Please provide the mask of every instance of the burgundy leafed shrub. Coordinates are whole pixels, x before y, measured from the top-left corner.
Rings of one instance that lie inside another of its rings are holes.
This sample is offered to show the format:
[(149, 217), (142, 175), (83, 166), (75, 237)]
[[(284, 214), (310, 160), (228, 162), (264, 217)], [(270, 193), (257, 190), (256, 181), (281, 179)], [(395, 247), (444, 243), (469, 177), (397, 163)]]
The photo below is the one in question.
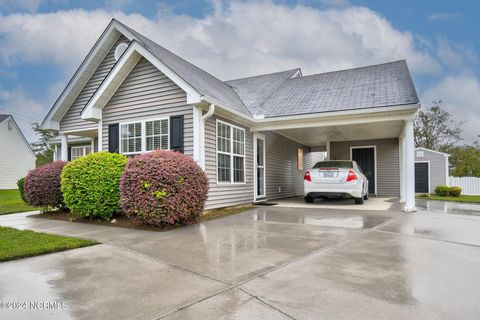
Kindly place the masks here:
[(172, 225), (184, 225), (196, 223), (203, 211), (208, 191), (208, 180), (201, 168), (189, 157), (177, 152), (169, 151), (153, 151), (130, 159), (126, 167), (120, 182), (121, 200), (121, 206), (125, 214), (129, 217), (134, 217), (147, 224), (159, 226)]
[(50, 206), (60, 208), (64, 208), (63, 198), (61, 190), (61, 173), (63, 168), (67, 162), (63, 161), (56, 161), (37, 168), (30, 171), (25, 178), (24, 186), (25, 196), (30, 205), (38, 207), (45, 207)]

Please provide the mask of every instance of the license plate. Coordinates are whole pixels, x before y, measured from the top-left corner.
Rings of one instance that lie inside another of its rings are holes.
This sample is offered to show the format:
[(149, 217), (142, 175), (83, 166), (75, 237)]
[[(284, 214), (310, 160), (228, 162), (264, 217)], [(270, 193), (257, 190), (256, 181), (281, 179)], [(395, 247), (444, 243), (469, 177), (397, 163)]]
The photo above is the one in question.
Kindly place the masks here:
[(323, 173), (322, 171), (322, 176), (326, 178), (331, 178), (335, 177), (335, 173), (337, 172), (331, 171), (324, 171)]

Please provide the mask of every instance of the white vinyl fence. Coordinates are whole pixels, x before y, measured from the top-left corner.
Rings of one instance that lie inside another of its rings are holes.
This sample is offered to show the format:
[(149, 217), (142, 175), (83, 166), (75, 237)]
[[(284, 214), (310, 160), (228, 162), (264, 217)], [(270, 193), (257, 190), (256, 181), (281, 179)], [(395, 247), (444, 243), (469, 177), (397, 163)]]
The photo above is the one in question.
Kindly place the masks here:
[(457, 186), (461, 187), (462, 191), (462, 194), (467, 195), (480, 195), (480, 178), (474, 177), (450, 177), (450, 186)]

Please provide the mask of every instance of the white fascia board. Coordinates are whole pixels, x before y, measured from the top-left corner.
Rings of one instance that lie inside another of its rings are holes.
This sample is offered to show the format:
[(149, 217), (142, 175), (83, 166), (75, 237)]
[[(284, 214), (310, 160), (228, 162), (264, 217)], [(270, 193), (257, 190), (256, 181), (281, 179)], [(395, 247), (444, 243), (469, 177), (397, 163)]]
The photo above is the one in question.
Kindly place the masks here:
[(255, 119), (251, 116), (245, 114), (241, 112), (235, 110), (226, 106), (222, 103), (217, 100), (207, 96), (201, 96), (201, 101), (210, 104), (214, 104), (215, 106), (236, 117), (236, 119), (231, 119), (236, 121), (245, 125), (249, 126), (255, 123)]
[(42, 122), (41, 127), (49, 129), (57, 129), (52, 126), (56, 122), (60, 122), (84, 86), (115, 42), (119, 38), (120, 34), (118, 32), (122, 33), (127, 38), (132, 39), (132, 36), (125, 30), (119, 30), (124, 28), (119, 25), (117, 21), (112, 20), (92, 48), (71, 79), (45, 118)]
[(90, 100), (82, 112), (82, 119), (87, 120), (102, 120), (102, 110), (121, 84), (141, 58), (144, 57), (171, 80), (187, 93), (187, 104), (193, 104), (201, 102), (199, 93), (169, 68), (153, 55), (139, 43), (133, 40), (120, 59)]
[(409, 109), (401, 109), (392, 107), (369, 109), (368, 112), (360, 111), (348, 111), (339, 113), (315, 114), (304, 116), (300, 118), (294, 116), (290, 117), (286, 117), (282, 120), (273, 121), (270, 119), (261, 120), (257, 119), (251, 129), (253, 131), (276, 130), (315, 127), (321, 127), (359, 124), (403, 120), (407, 121), (412, 119), (414, 113), (404, 112)]

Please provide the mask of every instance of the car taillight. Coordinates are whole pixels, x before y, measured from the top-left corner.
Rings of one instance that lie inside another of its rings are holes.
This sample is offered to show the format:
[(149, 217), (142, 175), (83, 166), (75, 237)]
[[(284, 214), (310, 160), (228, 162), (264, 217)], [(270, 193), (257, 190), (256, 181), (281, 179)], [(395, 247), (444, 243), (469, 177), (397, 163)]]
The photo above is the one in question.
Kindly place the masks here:
[(357, 174), (354, 172), (355, 171), (349, 170), (347, 178), (347, 182), (357, 180), (358, 178)]
[(311, 178), (310, 171), (306, 171), (308, 172), (305, 172), (304, 176), (304, 180), (307, 181), (311, 181)]

